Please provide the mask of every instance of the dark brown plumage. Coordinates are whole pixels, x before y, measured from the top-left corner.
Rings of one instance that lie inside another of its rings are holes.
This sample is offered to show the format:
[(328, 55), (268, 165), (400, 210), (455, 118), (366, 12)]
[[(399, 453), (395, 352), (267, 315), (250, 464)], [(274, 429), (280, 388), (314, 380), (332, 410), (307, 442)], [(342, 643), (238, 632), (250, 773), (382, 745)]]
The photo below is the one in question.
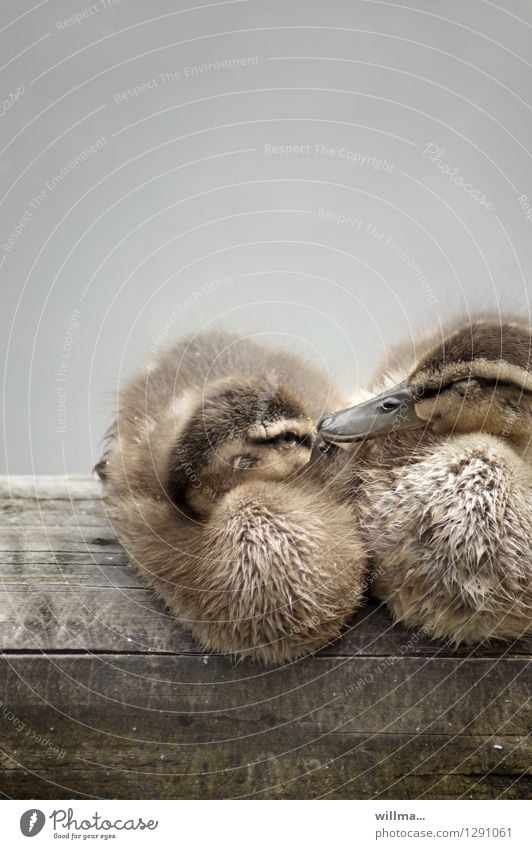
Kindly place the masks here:
[(98, 467), (112, 521), (133, 562), (183, 626), (206, 648), (267, 662), (283, 662), (313, 651), (338, 635), (350, 615), (360, 604), (366, 560), (356, 528), (354, 509), (329, 482), (327, 458), (308, 464), (316, 437), (315, 424), (326, 409), (340, 400), (325, 376), (294, 355), (227, 334), (208, 333), (181, 343), (164, 353), (121, 394), (117, 420), (108, 434), (105, 454)]
[(445, 384), (446, 372), (456, 380), (459, 373), (468, 376), (473, 368), (474, 374), (502, 382), (508, 370), (511, 370), (511, 382), (515, 385), (532, 390), (532, 376), (530, 372), (532, 361), (532, 343), (531, 328), (527, 325), (517, 322), (487, 318), (475, 320), (465, 324), (435, 340), (427, 352), (421, 356), (408, 379), (409, 384), (419, 383), (431, 388), (439, 388)]

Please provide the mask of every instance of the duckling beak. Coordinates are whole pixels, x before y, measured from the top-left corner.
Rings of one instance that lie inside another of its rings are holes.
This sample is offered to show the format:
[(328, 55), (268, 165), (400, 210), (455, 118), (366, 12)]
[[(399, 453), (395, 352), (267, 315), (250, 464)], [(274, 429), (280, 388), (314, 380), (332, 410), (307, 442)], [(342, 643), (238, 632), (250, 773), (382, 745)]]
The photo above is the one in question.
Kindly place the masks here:
[(319, 434), (326, 440), (336, 442), (352, 442), (394, 431), (403, 430), (425, 426), (426, 422), (417, 416), (415, 406), (419, 398), (415, 390), (403, 382), (364, 403), (331, 413), (322, 419), (318, 426)]

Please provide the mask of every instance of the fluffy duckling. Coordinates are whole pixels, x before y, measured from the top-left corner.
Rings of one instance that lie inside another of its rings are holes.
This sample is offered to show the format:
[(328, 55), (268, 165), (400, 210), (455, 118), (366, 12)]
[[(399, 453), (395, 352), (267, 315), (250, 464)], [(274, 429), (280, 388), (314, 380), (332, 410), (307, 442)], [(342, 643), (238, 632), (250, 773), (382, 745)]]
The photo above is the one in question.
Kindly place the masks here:
[[(395, 618), (412, 627), (420, 627), (434, 637), (469, 643), (492, 638), (510, 639), (532, 633), (532, 455), (530, 443), (532, 432), (532, 328), (526, 323), (487, 317), (470, 321), (416, 343), (413, 349), (399, 350), (393, 374), (381, 372), (375, 385), (376, 397), (326, 417), (321, 423), (322, 434), (335, 442), (365, 440), (356, 455), (363, 493), (361, 520), (375, 563), (377, 576), (372, 591), (387, 603)], [(403, 379), (394, 387), (398, 370)]]
[(337, 637), (362, 597), (366, 560), (355, 524), (353, 509), (345, 499), (328, 491), (325, 460), (309, 463), (316, 438), (316, 424), (323, 411), (340, 400), (325, 376), (295, 355), (224, 333), (206, 333), (172, 347), (127, 387), (121, 396), (117, 419), (107, 435), (105, 455), (97, 466), (113, 525), (134, 563), (177, 619), (205, 648), (276, 664), (310, 653)]

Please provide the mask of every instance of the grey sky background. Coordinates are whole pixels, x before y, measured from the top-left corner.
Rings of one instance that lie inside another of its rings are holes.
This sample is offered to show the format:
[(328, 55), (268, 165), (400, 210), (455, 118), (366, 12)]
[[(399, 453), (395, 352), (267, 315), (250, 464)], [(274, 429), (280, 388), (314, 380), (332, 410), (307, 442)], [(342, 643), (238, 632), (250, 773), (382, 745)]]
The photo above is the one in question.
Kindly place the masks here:
[(367, 379), (390, 345), (451, 313), (486, 308), (529, 312), (532, 241), (532, 3), (519, 1), (383, 2), (375, 0), (231, 0), (227, 2), (99, 0), (95, 3), (4, 0), (0, 9), (0, 277), (2, 301), (0, 316), (4, 437), (2, 471), (12, 473), (88, 472), (99, 455), (102, 436), (112, 417), (117, 386), (172, 339), (217, 324), (297, 348), (324, 365), (346, 390)]

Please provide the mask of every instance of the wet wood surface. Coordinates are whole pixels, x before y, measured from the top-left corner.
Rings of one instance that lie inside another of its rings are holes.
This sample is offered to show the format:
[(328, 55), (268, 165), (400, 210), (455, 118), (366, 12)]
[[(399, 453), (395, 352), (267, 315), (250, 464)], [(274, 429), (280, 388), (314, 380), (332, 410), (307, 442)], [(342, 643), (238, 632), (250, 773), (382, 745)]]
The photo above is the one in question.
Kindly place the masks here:
[(494, 798), (531, 798), (530, 639), (457, 650), (395, 626), (378, 604), (370, 603), (354, 618), (343, 638), (313, 656), (280, 668), (267, 669), (202, 652), (143, 585), (110, 527), (95, 478), (72, 477), (0, 478), (0, 792), (7, 798)]

